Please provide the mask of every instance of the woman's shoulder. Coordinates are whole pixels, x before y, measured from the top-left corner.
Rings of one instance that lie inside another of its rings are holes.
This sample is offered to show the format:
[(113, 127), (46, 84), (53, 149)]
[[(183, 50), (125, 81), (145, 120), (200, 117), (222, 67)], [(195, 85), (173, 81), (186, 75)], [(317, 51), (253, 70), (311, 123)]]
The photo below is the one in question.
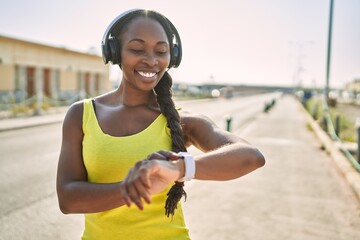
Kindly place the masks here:
[(85, 100), (80, 100), (72, 104), (71, 104), (66, 113), (64, 120), (64, 126), (74, 125), (77, 126), (81, 126), (82, 122), (84, 107), (84, 102), (90, 101), (87, 99), (83, 99)]
[(82, 99), (84, 100), (80, 100), (70, 105), (70, 106), (67, 111), (67, 115), (77, 115), (81, 114), (82, 115), (83, 110), (84, 106), (83, 108), (84, 103), (89, 101), (89, 99)]
[(93, 98), (88, 98), (80, 100), (71, 104), (67, 111), (67, 114), (65, 115), (73, 116), (82, 117), (84, 110), (84, 108), (88, 107), (92, 107), (93, 103), (93, 100), (97, 99), (97, 97)]
[(198, 113), (190, 112), (182, 109), (178, 111), (181, 121), (184, 130), (199, 129), (208, 126), (214, 126), (214, 122), (208, 117), (205, 115)]

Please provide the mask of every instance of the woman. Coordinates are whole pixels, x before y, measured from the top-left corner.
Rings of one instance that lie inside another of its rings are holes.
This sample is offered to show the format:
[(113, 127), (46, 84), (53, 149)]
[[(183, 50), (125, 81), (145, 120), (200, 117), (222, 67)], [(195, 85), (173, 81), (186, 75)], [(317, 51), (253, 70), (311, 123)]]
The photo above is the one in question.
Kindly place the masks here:
[[(119, 65), (123, 74), (121, 83), (117, 89), (101, 96), (75, 103), (69, 108), (63, 124), (63, 138), (58, 167), (57, 190), (60, 208), (63, 213), (85, 213), (85, 228), (82, 239), (189, 239), (188, 230), (185, 225), (181, 205), (178, 201), (184, 193), (182, 188), (184, 180), (194, 179), (223, 181), (238, 178), (264, 165), (265, 161), (261, 153), (247, 142), (235, 135), (220, 129), (206, 117), (177, 110), (172, 100), (171, 92), (172, 80), (167, 70), (180, 64), (181, 58), (181, 41), (176, 29), (166, 17), (154, 11), (132, 10), (122, 14), (113, 21), (105, 32), (102, 44), (104, 61)], [(203, 154), (193, 157), (186, 152), (186, 148), (192, 145), (202, 150)], [(164, 216), (164, 204), (167, 216), (171, 215), (170, 219)]]

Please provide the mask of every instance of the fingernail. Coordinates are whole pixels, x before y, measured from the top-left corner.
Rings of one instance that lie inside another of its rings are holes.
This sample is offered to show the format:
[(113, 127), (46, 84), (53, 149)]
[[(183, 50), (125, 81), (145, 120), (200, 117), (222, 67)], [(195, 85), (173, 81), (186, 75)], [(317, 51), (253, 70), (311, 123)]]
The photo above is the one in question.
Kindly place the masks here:
[(178, 155), (175, 153), (173, 153), (171, 152), (168, 157), (171, 159), (178, 159)]

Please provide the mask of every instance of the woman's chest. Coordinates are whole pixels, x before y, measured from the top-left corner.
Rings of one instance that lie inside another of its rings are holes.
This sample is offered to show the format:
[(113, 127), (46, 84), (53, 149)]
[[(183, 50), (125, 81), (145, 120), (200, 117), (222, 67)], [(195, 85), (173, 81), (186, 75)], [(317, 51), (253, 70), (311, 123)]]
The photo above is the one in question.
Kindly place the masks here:
[(143, 107), (135, 107), (131, 108), (123, 107), (117, 108), (100, 108), (96, 113), (96, 117), (99, 125), (103, 132), (112, 136), (122, 137), (123, 136), (129, 136), (140, 133), (145, 130), (153, 124), (158, 117), (160, 113), (156, 111), (152, 111)]

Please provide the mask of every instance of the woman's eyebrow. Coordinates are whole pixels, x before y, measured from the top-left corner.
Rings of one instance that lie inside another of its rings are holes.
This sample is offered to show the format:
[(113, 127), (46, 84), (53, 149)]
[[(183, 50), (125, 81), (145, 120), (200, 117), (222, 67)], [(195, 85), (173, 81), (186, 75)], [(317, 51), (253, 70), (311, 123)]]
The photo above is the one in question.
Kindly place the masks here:
[[(128, 43), (135, 42), (145, 43), (146, 42), (142, 39), (138, 38), (136, 38), (129, 40)], [(160, 41), (156, 43), (158, 44), (156, 45), (164, 44), (168, 45), (168, 42), (166, 41)]]
[(130, 40), (129, 39), (128, 43), (134, 42), (135, 41), (143, 43), (145, 43), (145, 41), (143, 39), (135, 38)]

